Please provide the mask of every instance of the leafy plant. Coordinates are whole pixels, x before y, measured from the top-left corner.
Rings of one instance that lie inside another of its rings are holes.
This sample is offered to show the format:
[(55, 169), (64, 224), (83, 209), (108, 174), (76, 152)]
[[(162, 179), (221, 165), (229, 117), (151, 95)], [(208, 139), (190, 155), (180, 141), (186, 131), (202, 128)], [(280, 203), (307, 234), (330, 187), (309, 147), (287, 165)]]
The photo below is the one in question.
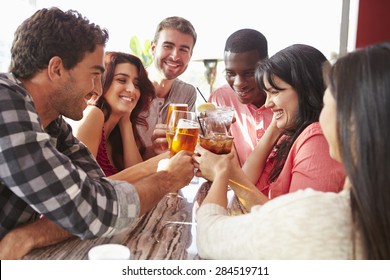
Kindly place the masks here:
[(151, 41), (147, 39), (144, 43), (142, 48), (140, 42), (137, 36), (134, 35), (131, 39), (130, 42), (130, 46), (131, 54), (132, 54), (140, 58), (144, 65), (144, 67), (147, 67), (152, 63), (153, 59), (151, 53), (150, 54)]

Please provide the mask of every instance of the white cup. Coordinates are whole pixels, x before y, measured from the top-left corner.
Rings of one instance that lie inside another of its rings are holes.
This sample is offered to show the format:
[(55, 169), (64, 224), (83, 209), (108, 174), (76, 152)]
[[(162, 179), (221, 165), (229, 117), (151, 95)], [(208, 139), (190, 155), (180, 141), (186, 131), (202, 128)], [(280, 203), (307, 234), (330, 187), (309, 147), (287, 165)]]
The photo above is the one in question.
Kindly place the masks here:
[(131, 253), (128, 247), (118, 244), (101, 244), (103, 245), (98, 245), (90, 249), (88, 253), (88, 259), (91, 260), (129, 260), (130, 258)]

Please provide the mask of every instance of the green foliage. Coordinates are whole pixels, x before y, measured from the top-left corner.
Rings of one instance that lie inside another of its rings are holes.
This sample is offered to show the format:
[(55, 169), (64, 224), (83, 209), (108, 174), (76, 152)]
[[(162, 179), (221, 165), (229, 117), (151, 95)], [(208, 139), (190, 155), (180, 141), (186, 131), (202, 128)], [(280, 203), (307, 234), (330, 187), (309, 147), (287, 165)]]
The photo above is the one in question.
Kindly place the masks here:
[(152, 63), (153, 59), (151, 53), (150, 54), (151, 41), (147, 39), (144, 43), (143, 47), (142, 49), (141, 44), (137, 36), (134, 35), (131, 39), (130, 42), (130, 46), (131, 54), (132, 54), (140, 58), (144, 65), (144, 67), (147, 67)]

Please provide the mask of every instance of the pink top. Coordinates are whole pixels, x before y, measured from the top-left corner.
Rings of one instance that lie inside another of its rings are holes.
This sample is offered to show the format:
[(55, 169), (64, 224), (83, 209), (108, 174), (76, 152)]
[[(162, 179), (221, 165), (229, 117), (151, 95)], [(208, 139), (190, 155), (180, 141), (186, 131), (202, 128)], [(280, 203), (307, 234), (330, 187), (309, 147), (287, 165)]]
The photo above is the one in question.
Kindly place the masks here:
[(327, 192), (338, 192), (342, 190), (345, 178), (345, 173), (342, 164), (332, 159), (329, 154), (329, 147), (321, 129), (319, 122), (315, 122), (307, 127), (298, 137), (292, 146), (282, 170), (277, 180), (269, 185), (267, 180), (272, 168), (272, 164), (269, 160), (266, 164), (266, 172), (263, 172), (259, 180), (256, 185), (263, 193), (269, 192), (269, 197), (272, 198), (301, 189), (310, 188), (320, 191)]
[(227, 84), (220, 87), (210, 94), (209, 101), (219, 106), (229, 106), (235, 108), (235, 117), (236, 121), (231, 125), (231, 133), (234, 138), (234, 142), (241, 165), (243, 165), (249, 155), (253, 150), (264, 133), (266, 128), (268, 127), (272, 120), (273, 114), (271, 110), (266, 108), (263, 106), (259, 108), (252, 104), (243, 104), (236, 98), (236, 94), (230, 86)]
[(105, 138), (104, 129), (102, 131), (102, 136), (101, 141), (98, 148), (98, 151), (96, 159), (98, 163), (104, 172), (107, 177), (115, 174), (119, 171), (113, 166), (108, 157)]

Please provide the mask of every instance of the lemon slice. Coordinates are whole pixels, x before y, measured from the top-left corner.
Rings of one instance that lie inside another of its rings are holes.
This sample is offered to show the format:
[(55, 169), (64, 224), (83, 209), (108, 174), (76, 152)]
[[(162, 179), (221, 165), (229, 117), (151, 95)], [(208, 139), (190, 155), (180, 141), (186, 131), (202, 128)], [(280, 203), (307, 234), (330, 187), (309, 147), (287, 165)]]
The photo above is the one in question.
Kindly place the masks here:
[(216, 105), (212, 103), (206, 102), (208, 103), (203, 103), (198, 106), (197, 109), (200, 112), (205, 112), (212, 111), (216, 109)]

